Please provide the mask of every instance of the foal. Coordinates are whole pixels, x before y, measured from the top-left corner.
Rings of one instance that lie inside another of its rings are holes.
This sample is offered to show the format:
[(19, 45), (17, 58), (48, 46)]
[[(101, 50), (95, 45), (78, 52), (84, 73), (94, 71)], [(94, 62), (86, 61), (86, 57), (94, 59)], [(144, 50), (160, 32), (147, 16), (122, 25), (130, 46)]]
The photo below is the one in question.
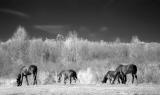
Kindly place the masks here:
[(113, 84), (113, 81), (116, 76), (118, 79), (118, 83), (120, 83), (120, 79), (119, 81), (120, 78), (122, 83), (122, 77), (119, 72), (113, 71), (108, 71), (105, 75), (102, 81), (102, 83), (106, 83), (108, 79), (110, 82), (110, 84)]
[(28, 81), (28, 77), (27, 76), (32, 74), (34, 79), (34, 81), (33, 85), (37, 84), (37, 69), (38, 71), (37, 66), (33, 65), (29, 65), (31, 66), (23, 66), (20, 70), (20, 72), (17, 77), (17, 86), (21, 86), (23, 82), (23, 77), (27, 78), (26, 79), (27, 85), (29, 85)]
[(58, 75), (58, 81), (59, 83), (62, 79), (63, 77), (64, 81), (64, 84), (66, 84), (66, 80), (69, 79), (71, 85), (72, 81), (72, 79), (75, 80), (75, 83), (77, 79), (77, 75), (76, 71), (75, 71), (71, 69), (69, 70), (65, 70), (61, 71)]

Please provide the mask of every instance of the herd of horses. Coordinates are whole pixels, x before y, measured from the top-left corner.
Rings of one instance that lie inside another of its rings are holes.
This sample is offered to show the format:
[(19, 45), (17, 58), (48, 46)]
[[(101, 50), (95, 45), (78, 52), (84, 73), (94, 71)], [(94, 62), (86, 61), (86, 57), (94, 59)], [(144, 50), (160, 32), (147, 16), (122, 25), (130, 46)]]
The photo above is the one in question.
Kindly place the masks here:
[(118, 82), (119, 83), (120, 83), (120, 79), (122, 84), (126, 84), (127, 80), (127, 74), (131, 74), (132, 76), (132, 84), (134, 82), (134, 78), (136, 78), (137, 81), (137, 66), (134, 64), (130, 64), (128, 65), (119, 65), (116, 69), (115, 71), (108, 71), (104, 77), (102, 81), (102, 83), (106, 83), (108, 79), (110, 82), (110, 83), (114, 84), (114, 83), (117, 78)]
[[(132, 76), (132, 83), (134, 83), (134, 81), (135, 77), (137, 81), (137, 66), (134, 64), (130, 64), (128, 65), (120, 65), (114, 70), (116, 71), (108, 71), (105, 75), (102, 81), (102, 83), (106, 83), (108, 79), (109, 80), (111, 84), (115, 84), (114, 83), (117, 78), (118, 82), (119, 83), (126, 84), (127, 80), (127, 74), (131, 74)], [(32, 65), (28, 66), (24, 66), (21, 68), (19, 73), (17, 77), (17, 86), (21, 86), (23, 82), (23, 77), (27, 78), (26, 79), (27, 85), (29, 85), (28, 81), (28, 77), (26, 76), (31, 75), (33, 75), (33, 79), (34, 79), (33, 85), (36, 85), (37, 83), (37, 75), (38, 69), (36, 65)], [(73, 79), (76, 82), (78, 80), (76, 71), (75, 71), (71, 69), (67, 70), (64, 70), (60, 72), (57, 76), (58, 78), (58, 82), (61, 82), (63, 79), (64, 83), (65, 85), (67, 80), (69, 80), (70, 84), (71, 84)]]

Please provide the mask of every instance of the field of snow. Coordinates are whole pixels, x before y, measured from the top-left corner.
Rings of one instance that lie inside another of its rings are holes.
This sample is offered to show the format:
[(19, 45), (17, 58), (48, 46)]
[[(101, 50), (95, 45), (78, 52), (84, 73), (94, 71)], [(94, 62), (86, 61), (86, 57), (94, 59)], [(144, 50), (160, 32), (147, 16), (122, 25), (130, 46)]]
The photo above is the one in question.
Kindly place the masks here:
[(131, 85), (117, 85), (99, 84), (85, 85), (75, 84), (71, 85), (67, 84), (68, 85), (58, 84), (54, 84), (52, 85), (42, 85), (32, 86), (34, 85), (28, 86), (23, 86), (19, 87), (13, 86), (1, 86), (0, 89), (0, 95), (160, 95), (160, 85), (147, 84)]

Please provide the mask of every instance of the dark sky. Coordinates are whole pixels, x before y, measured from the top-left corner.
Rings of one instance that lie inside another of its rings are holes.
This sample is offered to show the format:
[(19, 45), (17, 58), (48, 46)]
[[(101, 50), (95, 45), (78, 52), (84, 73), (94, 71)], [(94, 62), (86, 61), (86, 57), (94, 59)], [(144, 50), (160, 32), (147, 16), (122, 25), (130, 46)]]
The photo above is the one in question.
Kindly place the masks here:
[(0, 0), (0, 40), (5, 40), (12, 36), (18, 26), (21, 25), (25, 27), (27, 31), (31, 36), (55, 38), (56, 32), (61, 32), (65, 35), (68, 30), (77, 30), (79, 37), (86, 38), (90, 40), (99, 40), (112, 41), (119, 37), (123, 41), (130, 41), (132, 36), (137, 35), (140, 40), (148, 42), (160, 42), (160, 37), (159, 33), (160, 27), (159, 28), (160, 22), (160, 0)]

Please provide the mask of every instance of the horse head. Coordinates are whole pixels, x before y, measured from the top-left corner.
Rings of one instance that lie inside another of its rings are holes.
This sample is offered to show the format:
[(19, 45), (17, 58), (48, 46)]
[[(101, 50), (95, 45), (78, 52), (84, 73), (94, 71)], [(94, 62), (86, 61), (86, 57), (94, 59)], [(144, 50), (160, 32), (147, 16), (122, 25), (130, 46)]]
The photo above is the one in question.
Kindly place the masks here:
[(18, 74), (17, 79), (17, 86), (20, 86), (21, 84), (21, 74)]

